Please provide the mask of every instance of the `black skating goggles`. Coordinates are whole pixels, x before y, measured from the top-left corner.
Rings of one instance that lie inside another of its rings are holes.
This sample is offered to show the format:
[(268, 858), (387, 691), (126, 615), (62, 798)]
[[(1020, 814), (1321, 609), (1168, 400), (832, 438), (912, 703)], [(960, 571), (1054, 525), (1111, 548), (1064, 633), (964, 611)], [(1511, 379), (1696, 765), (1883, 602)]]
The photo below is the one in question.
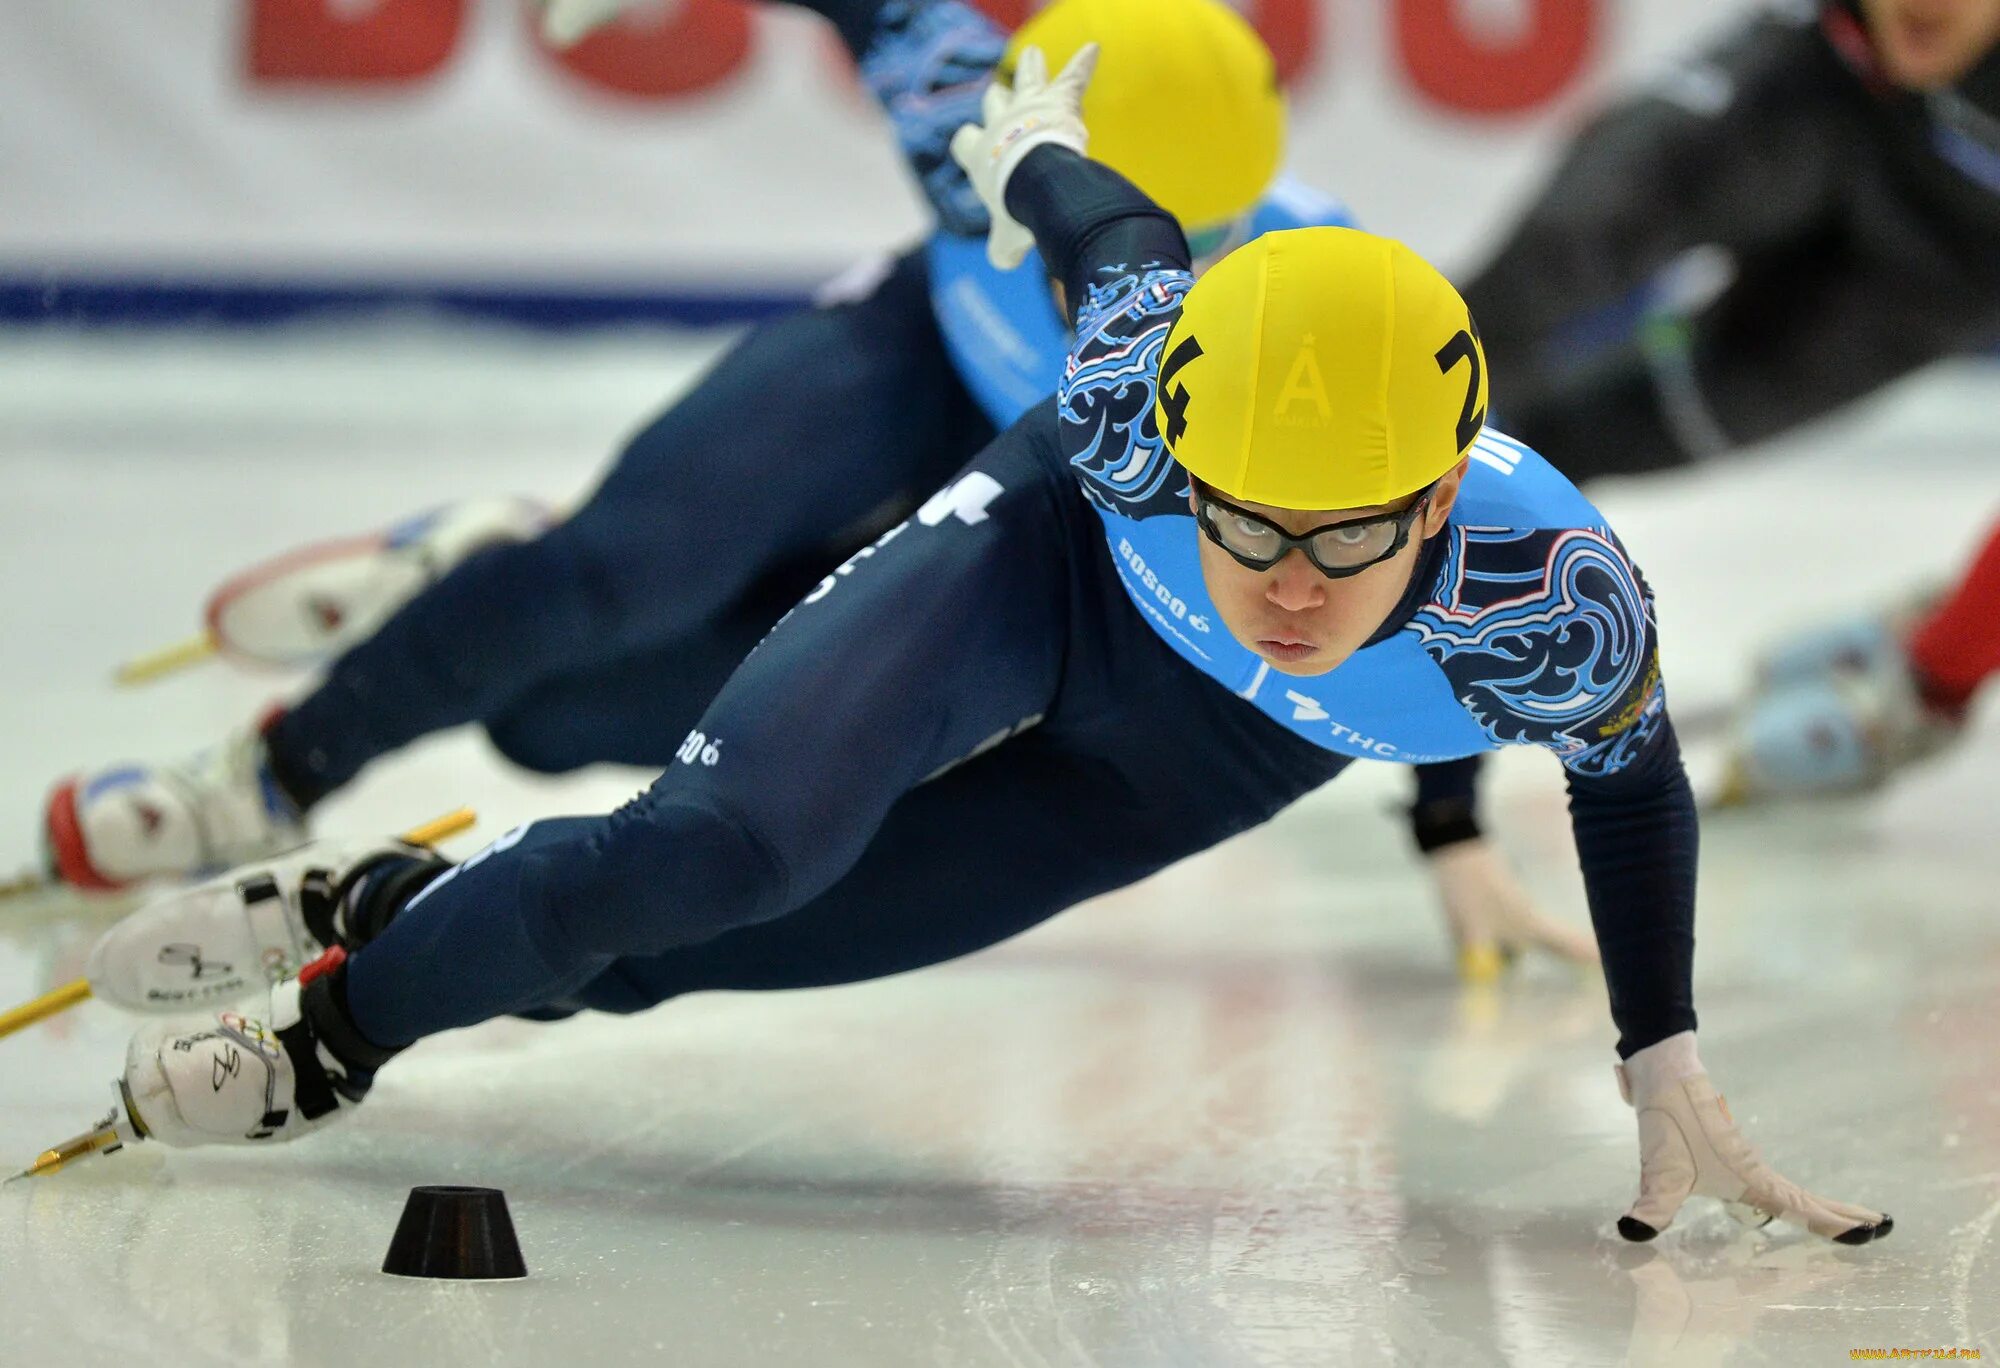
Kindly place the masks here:
[(1239, 563), (1258, 572), (1269, 571), (1294, 549), (1300, 550), (1322, 575), (1335, 579), (1353, 576), (1398, 554), (1408, 543), (1412, 527), (1431, 499), (1436, 483), (1425, 487), (1407, 508), (1402, 511), (1328, 523), (1295, 537), (1262, 516), (1227, 501), (1199, 481), (1192, 481), (1198, 523), (1205, 536)]

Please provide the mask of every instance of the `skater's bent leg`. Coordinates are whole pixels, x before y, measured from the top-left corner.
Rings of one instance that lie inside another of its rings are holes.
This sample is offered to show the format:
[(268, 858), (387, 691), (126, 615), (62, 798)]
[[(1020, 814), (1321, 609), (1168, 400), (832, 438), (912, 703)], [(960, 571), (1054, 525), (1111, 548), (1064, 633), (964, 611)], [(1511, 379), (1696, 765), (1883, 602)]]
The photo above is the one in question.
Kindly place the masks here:
[(992, 434), (952, 372), (931, 316), (921, 263), (902, 263), (866, 298), (794, 314), (754, 331), (690, 392), (630, 442), (599, 489), (570, 518), (537, 540), (476, 555), (397, 612), (376, 635), (337, 660), (322, 687), (283, 716), (267, 736), (274, 769), (293, 796), (307, 806), (346, 783), (369, 761), (439, 729), (498, 716), (538, 685), (692, 635), (776, 569), (808, 560), (829, 564), (852, 547), (872, 516), (926, 495)]
[(795, 989), (870, 980), (968, 955), (1023, 932), (1078, 902), (1144, 877), (1170, 859), (1148, 844), (1105, 842), (1095, 827), (1074, 815), (1122, 801), (1117, 774), (1032, 730), (906, 794), (891, 810), (857, 864), (831, 888), (793, 912), (660, 956), (622, 958), (567, 1000), (566, 1006), (633, 1012), (690, 991)]
[(1004, 437), (921, 514), (828, 578), (735, 672), (667, 771), (647, 792), (609, 817), (543, 824), (439, 881), (349, 962), (348, 987), (355, 1024), (383, 1047), (559, 999), (621, 956), (657, 954), (785, 913), (825, 891), (855, 863), (898, 798), (934, 772), (1048, 709), (1062, 671), (1070, 582), (1057, 478), (1036, 455), (1011, 452)]
[(797, 583), (781, 601), (764, 604), (762, 588), (744, 605), (723, 614), (692, 636), (569, 676), (542, 682), (484, 722), (494, 747), (515, 764), (540, 773), (564, 774), (590, 764), (605, 763), (664, 769), (724, 683), (781, 614), (811, 586)]

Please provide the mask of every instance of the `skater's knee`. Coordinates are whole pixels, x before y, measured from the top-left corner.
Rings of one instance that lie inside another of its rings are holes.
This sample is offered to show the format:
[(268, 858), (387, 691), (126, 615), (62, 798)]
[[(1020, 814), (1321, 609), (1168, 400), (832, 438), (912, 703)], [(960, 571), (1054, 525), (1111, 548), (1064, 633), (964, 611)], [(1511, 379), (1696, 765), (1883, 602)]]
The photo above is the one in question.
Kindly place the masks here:
[(563, 897), (561, 915), (574, 942), (590, 952), (621, 956), (659, 954), (781, 915), (788, 907), (790, 875), (772, 847), (746, 822), (705, 796), (667, 796), (651, 791), (612, 814), (596, 841), (584, 885)]
[(485, 729), (492, 745), (506, 759), (517, 766), (539, 774), (557, 775), (570, 773), (600, 759), (565, 718), (548, 716), (538, 711), (508, 713), (486, 722)]

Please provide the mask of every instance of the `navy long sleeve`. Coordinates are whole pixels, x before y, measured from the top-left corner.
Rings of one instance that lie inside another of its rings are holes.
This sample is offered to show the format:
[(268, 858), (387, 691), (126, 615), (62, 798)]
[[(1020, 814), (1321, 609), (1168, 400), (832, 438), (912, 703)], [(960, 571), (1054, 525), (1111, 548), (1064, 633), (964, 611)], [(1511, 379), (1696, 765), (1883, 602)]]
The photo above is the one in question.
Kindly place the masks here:
[(1692, 999), (1695, 891), (1699, 839), (1697, 809), (1671, 721), (1663, 721), (1642, 753), (1624, 768), (1612, 774), (1568, 773), (1570, 808), (1576, 846), (1604, 968), (1621, 1057), (1697, 1025)]

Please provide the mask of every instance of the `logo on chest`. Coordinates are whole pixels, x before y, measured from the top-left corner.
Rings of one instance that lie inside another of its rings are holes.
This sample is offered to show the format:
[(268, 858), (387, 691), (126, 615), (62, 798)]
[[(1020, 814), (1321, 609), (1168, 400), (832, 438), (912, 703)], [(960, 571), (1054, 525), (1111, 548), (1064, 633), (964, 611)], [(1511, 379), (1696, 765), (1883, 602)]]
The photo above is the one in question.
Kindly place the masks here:
[(1293, 709), (1290, 720), (1294, 723), (1328, 722), (1331, 736), (1342, 748), (1385, 759), (1399, 758), (1402, 754), (1396, 746), (1333, 720), (1319, 700), (1296, 690), (1288, 689), (1283, 696)]

